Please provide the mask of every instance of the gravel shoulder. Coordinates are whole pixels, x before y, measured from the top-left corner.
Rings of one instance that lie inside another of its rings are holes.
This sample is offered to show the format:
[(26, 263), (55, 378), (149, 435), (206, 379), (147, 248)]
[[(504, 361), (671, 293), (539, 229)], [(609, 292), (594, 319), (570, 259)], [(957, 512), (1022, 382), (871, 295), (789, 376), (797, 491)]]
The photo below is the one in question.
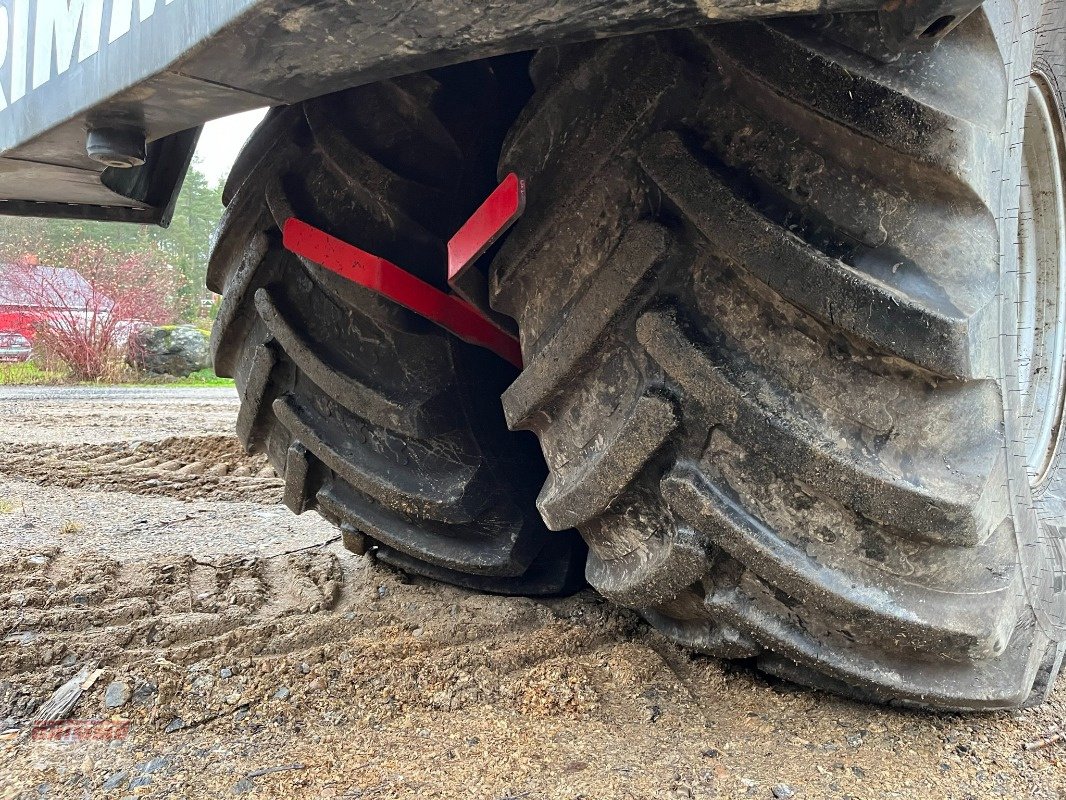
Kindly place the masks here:
[[(334, 530), (313, 514), (294, 517), (280, 504), (281, 485), (261, 460), (241, 454), (232, 436), (237, 397), (231, 389), (19, 389), (0, 394), (0, 703), (0, 798), (173, 797), (705, 798), (1066, 797), (1066, 742), (1029, 752), (1021, 745), (1066, 722), (1066, 681), (1040, 709), (985, 715), (930, 715), (865, 706), (769, 679), (743, 667), (689, 655), (655, 634), (632, 613), (613, 608), (591, 593), (547, 601), (485, 596), (412, 578), (340, 549)], [(121, 735), (111, 740), (57, 741), (32, 732), (28, 723), (43, 701), (87, 664), (96, 677), (71, 712), (72, 719), (110, 720)]]

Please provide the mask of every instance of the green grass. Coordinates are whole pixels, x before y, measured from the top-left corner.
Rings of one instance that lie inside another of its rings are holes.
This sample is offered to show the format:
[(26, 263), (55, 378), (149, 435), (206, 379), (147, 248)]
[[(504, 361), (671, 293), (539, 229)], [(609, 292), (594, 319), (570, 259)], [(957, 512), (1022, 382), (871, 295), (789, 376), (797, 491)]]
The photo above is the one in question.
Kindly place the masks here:
[(0, 363), (0, 385), (8, 386), (17, 385), (54, 385), (66, 382), (66, 375), (62, 373), (42, 370), (35, 364), (31, 362), (23, 362), (19, 363)]
[[(212, 369), (206, 369), (193, 373), (187, 377), (155, 376), (138, 376), (132, 373), (127, 380), (118, 380), (110, 384), (119, 386), (158, 387), (233, 387), (234, 383), (233, 379), (216, 376)], [(66, 373), (42, 370), (32, 362), (21, 363), (0, 363), (0, 386), (58, 385), (73, 383)], [(100, 386), (105, 382), (94, 382), (86, 385)]]
[(154, 376), (147, 380), (140, 379), (124, 385), (130, 385), (156, 387), (231, 387), (235, 385), (233, 379), (216, 376), (212, 369), (208, 368), (191, 374), (185, 377), (175, 377), (162, 375)]
[(212, 369), (208, 368), (191, 374), (183, 378), (176, 378), (166, 384), (169, 386), (226, 387), (235, 386), (233, 378), (218, 377)]

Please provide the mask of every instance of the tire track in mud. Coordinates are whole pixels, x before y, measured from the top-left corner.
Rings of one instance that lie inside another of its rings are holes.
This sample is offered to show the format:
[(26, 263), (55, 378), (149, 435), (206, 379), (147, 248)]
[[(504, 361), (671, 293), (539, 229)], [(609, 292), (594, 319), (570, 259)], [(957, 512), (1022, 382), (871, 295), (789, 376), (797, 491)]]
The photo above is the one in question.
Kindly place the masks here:
[[(124, 681), (134, 697), (116, 713), (163, 728), (177, 716), (190, 723), (270, 698), (280, 684), (291, 686), (294, 698), (335, 694), (337, 703), (350, 686), (372, 699), (375, 713), (389, 716), (408, 706), (451, 712), (472, 705), (502, 702), (532, 713), (573, 714), (589, 706), (596, 694), (583, 671), (567, 663), (571, 655), (591, 653), (612, 635), (618, 619), (614, 611), (596, 611), (616, 621), (604, 628), (567, 622), (574, 599), (549, 605), (519, 598), (487, 598), (406, 576), (401, 572), (315, 546), (304, 551), (273, 556), (243, 552), (225, 557), (162, 552), (137, 559), (105, 543), (102, 550), (40, 545), (0, 554), (0, 723), (24, 728), (37, 707), (87, 662), (105, 669), (100, 681), (80, 700), (76, 715), (113, 714), (102, 703), (109, 682)], [(51, 487), (104, 493), (114, 491), (184, 500), (280, 502), (283, 487), (263, 456), (247, 456), (236, 439), (226, 436), (193, 436), (149, 441), (83, 445), (24, 443), (0, 444), (0, 476)]]
[(275, 557), (237, 556), (204, 561), (188, 555), (159, 556), (144, 563), (123, 563), (104, 554), (61, 552), (54, 548), (34, 553), (5, 554), (0, 562), (0, 719), (24, 717), (43, 697), (42, 691), (60, 682), (79, 666), (88, 662), (156, 672), (160, 664), (185, 664), (218, 655), (251, 652), (334, 607), (341, 593), (341, 564), (335, 555), (318, 549)]
[(74, 489), (86, 488), (96, 491), (118, 491), (191, 500), (249, 501), (270, 504), (281, 502), (283, 485), (264, 455), (246, 454), (236, 439), (228, 436), (172, 437), (158, 441), (76, 445), (34, 444), (0, 444), (0, 476), (31, 481), (40, 485), (54, 485)]
[(117, 713), (164, 727), (177, 717), (191, 725), (270, 699), (280, 685), (292, 686), (293, 697), (333, 694), (337, 703), (348, 691), (369, 699), (375, 714), (389, 718), (411, 707), (451, 712), (474, 705), (502, 703), (526, 714), (580, 715), (592, 708), (599, 694), (587, 668), (575, 663), (630, 629), (632, 619), (588, 596), (545, 604), (526, 599), (485, 597), (409, 577), (366, 560), (349, 559), (317, 546), (302, 552), (268, 556), (241, 555), (209, 559), (174, 553), (136, 564), (98, 553), (68, 553), (55, 548), (4, 554), (0, 559), (0, 728), (25, 726), (38, 706), (85, 663), (104, 668), (104, 677), (82, 698), (77, 716), (103, 713), (103, 693), (111, 680), (124, 681), (134, 698)]

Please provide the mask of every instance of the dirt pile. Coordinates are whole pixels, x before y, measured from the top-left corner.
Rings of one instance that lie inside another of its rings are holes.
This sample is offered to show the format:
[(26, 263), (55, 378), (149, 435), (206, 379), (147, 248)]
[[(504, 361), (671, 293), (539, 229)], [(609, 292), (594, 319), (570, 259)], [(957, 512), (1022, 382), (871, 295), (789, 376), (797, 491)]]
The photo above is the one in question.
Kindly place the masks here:
[[(905, 798), (1066, 797), (1066, 744), (1026, 752), (1022, 746), (1066, 720), (1066, 682), (1041, 709), (984, 716), (927, 715), (859, 705), (686, 653), (663, 640), (636, 617), (588, 593), (549, 602), (479, 595), (424, 581), (339, 549), (335, 530), (312, 513), (294, 517), (281, 505), (277, 479), (234, 476), (239, 465), (255, 468), (230, 437), (192, 435), (220, 413), (206, 400), (198, 417), (181, 394), (159, 389), (135, 428), (142, 443), (87, 445), (110, 397), (68, 403), (57, 395), (49, 442), (39, 427), (6, 428), (0, 456), (0, 799), (149, 798), (588, 798)], [(76, 741), (56, 741), (33, 732), (31, 719), (44, 701), (88, 664), (96, 679), (82, 694), (70, 717), (86, 722)], [(161, 468), (165, 462), (227, 464), (227, 475), (187, 474)], [(171, 435), (178, 417), (188, 429)]]

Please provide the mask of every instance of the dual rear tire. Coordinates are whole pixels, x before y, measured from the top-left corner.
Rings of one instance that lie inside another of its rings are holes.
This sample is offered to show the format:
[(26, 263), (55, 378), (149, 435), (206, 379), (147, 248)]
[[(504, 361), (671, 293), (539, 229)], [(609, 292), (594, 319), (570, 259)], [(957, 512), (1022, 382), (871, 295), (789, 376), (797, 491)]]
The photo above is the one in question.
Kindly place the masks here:
[[(603, 595), (639, 611), (665, 635), (697, 652), (748, 660), (784, 678), (869, 700), (948, 709), (999, 709), (1043, 700), (1061, 666), (1066, 634), (1066, 486), (1060, 435), (1066, 349), (1066, 241), (1063, 186), (1066, 37), (1051, 0), (1042, 11), (988, 2), (934, 48), (885, 64), (851, 47), (845, 30), (803, 20), (677, 31), (539, 51), (529, 64), (535, 91), (502, 142), (517, 91), (489, 62), (386, 82), (272, 113), (238, 164), (211, 269), (212, 287), (226, 295), (215, 334), (217, 368), (235, 374), (243, 401), (239, 433), (249, 447), (266, 449), (285, 477), (293, 510), (315, 508), (340, 525), (352, 543), (402, 567), (473, 588), (522, 593), (568, 592), (585, 576)], [(530, 182), (528, 210), (491, 261), (490, 292), (494, 308), (518, 321), (526, 366), (516, 377), (483, 352), (281, 250), (277, 227), (291, 214), (435, 280), (429, 265), (443, 264), (442, 243), (492, 187), (495, 152), (501, 174), (514, 170)], [(496, 398), (501, 393), (507, 426), (536, 433), (549, 471), (535, 502), (549, 533), (532, 510), (542, 468), (519, 434), (506, 434)]]

